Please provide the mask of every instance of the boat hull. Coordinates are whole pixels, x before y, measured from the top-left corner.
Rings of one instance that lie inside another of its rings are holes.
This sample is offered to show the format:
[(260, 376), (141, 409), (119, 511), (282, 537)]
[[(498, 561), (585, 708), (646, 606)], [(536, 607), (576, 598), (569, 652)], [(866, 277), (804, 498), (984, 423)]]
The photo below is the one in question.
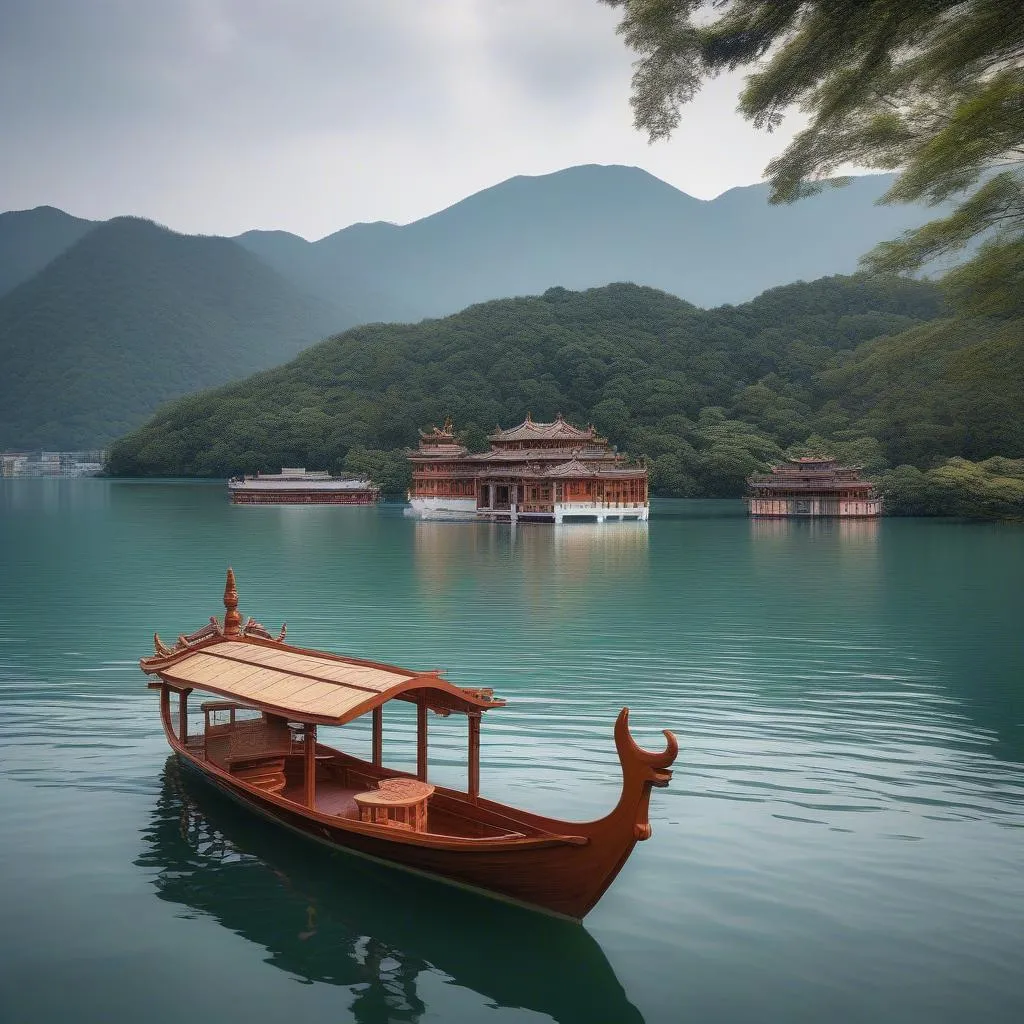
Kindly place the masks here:
[[(237, 802), (273, 822), (330, 847), (574, 920), (582, 920), (611, 884), (638, 840), (648, 839), (647, 806), (650, 785), (666, 785), (670, 772), (656, 772), (654, 778), (639, 783), (638, 765), (623, 761), (624, 789), (618, 807), (608, 816), (595, 822), (573, 823), (547, 818), (487, 800), (468, 801), (464, 795), (437, 787), (434, 798), (451, 806), (463, 805), (468, 816), (475, 813), (524, 832), (478, 839), (408, 832), (321, 812), (250, 785), (182, 746), (165, 718), (165, 735), (181, 763)], [(373, 766), (339, 753), (350, 763), (373, 772)]]
[(475, 498), (456, 498), (422, 497), (415, 496), (409, 498), (409, 506), (406, 511), (411, 516), (424, 519), (474, 520), (477, 516), (477, 506)]
[(313, 490), (268, 490), (258, 491), (233, 488), (230, 493), (232, 503), (240, 505), (305, 505), (312, 504), (351, 505), (363, 506), (376, 504), (379, 500), (379, 493), (374, 491), (332, 490), (323, 489)]
[(607, 860), (591, 849), (561, 843), (530, 849), (498, 843), (491, 849), (456, 851), (400, 843), (388, 836), (359, 833), (340, 823), (331, 823), (309, 813), (212, 774), (202, 762), (179, 749), (179, 760), (191, 771), (246, 808), (279, 825), (322, 844), (385, 864), (471, 889), (488, 896), (497, 897), (574, 920), (581, 920), (607, 887), (612, 877), (596, 891), (592, 876), (598, 860)]

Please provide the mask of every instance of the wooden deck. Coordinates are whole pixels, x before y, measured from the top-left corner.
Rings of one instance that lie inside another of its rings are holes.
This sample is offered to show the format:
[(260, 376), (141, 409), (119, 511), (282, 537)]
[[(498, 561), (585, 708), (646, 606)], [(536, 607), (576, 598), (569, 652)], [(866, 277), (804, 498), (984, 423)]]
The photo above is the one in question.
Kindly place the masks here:
[[(331, 780), (317, 782), (316, 795), (316, 809), (323, 813), (358, 820), (359, 816), (358, 809), (353, 795), (364, 790), (346, 787)], [(280, 794), (283, 798), (304, 806), (304, 789), (301, 783), (288, 785)]]
[[(375, 789), (377, 784), (376, 780), (343, 764), (337, 754), (319, 753), (317, 757), (318, 765), (315, 796), (317, 810), (328, 815), (359, 821), (360, 814), (354, 799), (355, 794)], [(508, 827), (477, 819), (473, 813), (463, 814), (459, 805), (453, 806), (450, 800), (433, 798), (428, 806), (426, 832), (436, 835), (459, 838), (481, 838), (508, 834)], [(299, 757), (292, 755), (287, 759), (290, 763), (286, 771), (287, 783), (278, 796), (305, 808), (305, 793)], [(225, 740), (219, 738), (209, 744), (209, 760), (221, 767), (226, 767), (222, 760), (227, 745)], [(202, 736), (189, 736), (188, 750), (202, 761), (204, 741)]]

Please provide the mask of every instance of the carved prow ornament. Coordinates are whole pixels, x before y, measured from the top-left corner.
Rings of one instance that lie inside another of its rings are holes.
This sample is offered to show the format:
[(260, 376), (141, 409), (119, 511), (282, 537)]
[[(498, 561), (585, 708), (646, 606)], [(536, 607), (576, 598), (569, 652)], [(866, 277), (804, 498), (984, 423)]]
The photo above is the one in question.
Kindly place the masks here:
[(225, 612), (223, 630), (224, 636), (240, 636), (243, 618), (238, 611), (238, 594), (233, 569), (228, 567), (224, 595)]
[(284, 644), (287, 631), (286, 623), (282, 625), (280, 633), (275, 637), (260, 623), (251, 617), (244, 621), (238, 610), (239, 598), (233, 570), (228, 567), (223, 598), (225, 609), (223, 623), (215, 616), (210, 616), (209, 623), (190, 635), (179, 634), (174, 648), (168, 648), (155, 632), (153, 638), (155, 655), (150, 659), (142, 659), (143, 669), (150, 665), (197, 648), (215, 638), (225, 637), (232, 638), (255, 637)]
[(619, 803), (609, 818), (625, 815), (632, 817), (635, 838), (642, 841), (651, 837), (652, 830), (648, 820), (648, 806), (651, 787), (666, 787), (673, 775), (669, 769), (678, 755), (678, 741), (670, 730), (663, 730), (666, 740), (666, 748), (660, 752), (648, 751), (638, 746), (631, 736), (628, 723), (629, 709), (624, 707), (617, 717), (614, 729), (614, 739), (623, 774), (623, 790)]

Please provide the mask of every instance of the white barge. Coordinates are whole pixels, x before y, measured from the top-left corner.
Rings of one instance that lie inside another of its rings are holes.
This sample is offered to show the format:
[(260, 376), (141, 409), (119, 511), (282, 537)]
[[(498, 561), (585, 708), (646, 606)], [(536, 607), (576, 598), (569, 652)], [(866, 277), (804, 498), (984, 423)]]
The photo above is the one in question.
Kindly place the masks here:
[(258, 474), (229, 480), (228, 487), (233, 504), (315, 504), (370, 505), (380, 501), (380, 491), (369, 479), (355, 477), (333, 477), (326, 471), (308, 471), (304, 468), (283, 468), (278, 474)]

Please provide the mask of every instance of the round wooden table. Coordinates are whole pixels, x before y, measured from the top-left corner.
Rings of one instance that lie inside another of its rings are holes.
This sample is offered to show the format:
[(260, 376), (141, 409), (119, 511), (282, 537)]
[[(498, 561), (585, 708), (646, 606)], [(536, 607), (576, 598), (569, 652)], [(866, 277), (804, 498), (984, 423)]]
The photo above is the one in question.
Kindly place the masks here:
[(433, 785), (415, 779), (395, 778), (379, 780), (378, 790), (355, 794), (353, 798), (359, 810), (361, 821), (422, 832), (427, 830), (427, 801), (434, 791)]

